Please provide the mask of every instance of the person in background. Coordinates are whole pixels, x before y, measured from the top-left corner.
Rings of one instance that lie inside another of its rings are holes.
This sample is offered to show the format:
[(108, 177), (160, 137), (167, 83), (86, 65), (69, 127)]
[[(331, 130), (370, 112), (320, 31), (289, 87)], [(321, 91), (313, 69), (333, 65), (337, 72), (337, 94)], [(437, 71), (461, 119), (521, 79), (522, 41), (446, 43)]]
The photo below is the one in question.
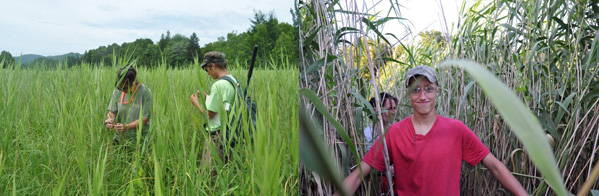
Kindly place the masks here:
[(110, 102), (107, 108), (108, 112), (104, 123), (107, 128), (115, 132), (114, 138), (113, 140), (115, 144), (125, 141), (131, 141), (136, 138), (138, 128), (141, 128), (141, 135), (146, 136), (150, 127), (153, 107), (153, 102), (151, 90), (145, 85), (141, 83), (137, 80), (137, 70), (132, 66), (128, 64), (126, 66), (122, 67), (118, 70), (117, 77), (115, 84), (116, 88), (112, 94)]
[[(397, 98), (385, 92), (381, 92), (379, 95), (379, 100), (382, 104), (380, 107), (382, 111), (381, 115), (384, 126), (382, 131), (385, 131), (389, 128), (390, 124), (395, 117), (398, 100)], [(375, 112), (371, 117), (373, 123), (367, 126), (364, 130), (365, 139), (366, 147), (366, 152), (371, 148), (373, 143), (377, 140), (381, 134), (380, 123), (377, 119), (379, 112)], [(388, 188), (388, 181), (386, 177), (381, 173), (379, 180), (381, 192), (385, 193)], [(377, 111), (375, 96), (368, 101), (375, 111)], [(392, 174), (392, 181), (396, 180), (395, 179), (393, 166), (390, 166), (389, 169)]]
[[(381, 92), (379, 95), (379, 99), (382, 104), (380, 107), (382, 110), (382, 117), (383, 123), (386, 127), (390, 125), (391, 121), (395, 116), (398, 99), (391, 95), (385, 92)], [(366, 146), (367, 152), (371, 148), (372, 144), (377, 140), (380, 134), (380, 130), (378, 128), (380, 125), (379, 121), (375, 121), (378, 116), (378, 112), (374, 113), (371, 117), (373, 123), (369, 125), (364, 129), (364, 133), (367, 145)], [(370, 104), (376, 112), (377, 109), (375, 99), (373, 96), (369, 101)]]

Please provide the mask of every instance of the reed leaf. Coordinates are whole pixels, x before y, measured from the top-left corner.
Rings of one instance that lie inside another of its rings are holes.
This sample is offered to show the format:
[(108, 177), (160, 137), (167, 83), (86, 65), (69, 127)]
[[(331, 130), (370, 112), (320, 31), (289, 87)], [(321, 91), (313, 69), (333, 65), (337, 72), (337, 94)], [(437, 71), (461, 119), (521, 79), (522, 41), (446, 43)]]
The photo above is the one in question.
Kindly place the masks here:
[[(306, 167), (314, 171), (329, 181), (333, 182), (338, 188), (343, 187), (342, 182), (336, 168), (331, 154), (324, 145), (325, 143), (322, 137), (322, 129), (315, 126), (316, 122), (309, 116), (305, 113), (303, 104), (300, 107), (300, 140), (300, 158)], [(345, 195), (348, 195), (344, 189), (340, 188)]]
[(538, 120), (523, 102), (504, 84), (495, 76), (485, 69), (478, 63), (466, 60), (446, 60), (439, 65), (443, 66), (447, 66), (451, 65), (462, 68), (468, 72), (477, 82), (491, 101), (494, 107), (506, 121), (523, 145), (526, 152), (538, 169), (543, 175), (545, 180), (551, 187), (557, 195), (564, 196), (568, 194), (558, 169), (557, 164), (550, 146), (544, 135), (543, 130)]
[(336, 120), (334, 118), (326, 109), (326, 108), (322, 102), (318, 97), (314, 91), (305, 88), (300, 90), (300, 94), (308, 98), (317, 110), (335, 127), (337, 131), (348, 145), (356, 160), (357, 161), (359, 160), (355, 145), (341, 124)]

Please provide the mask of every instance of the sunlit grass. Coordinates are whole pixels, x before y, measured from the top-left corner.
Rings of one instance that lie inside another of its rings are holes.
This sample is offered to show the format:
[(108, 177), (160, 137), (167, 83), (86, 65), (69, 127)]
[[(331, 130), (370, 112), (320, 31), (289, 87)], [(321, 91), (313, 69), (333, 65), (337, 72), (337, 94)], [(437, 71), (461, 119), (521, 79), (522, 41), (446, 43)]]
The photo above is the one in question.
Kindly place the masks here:
[[(295, 195), (298, 191), (298, 98), (298, 70), (292, 66), (276, 70), (255, 70), (248, 92), (258, 104), (257, 125), (253, 144), (244, 144), (235, 148), (232, 160), (226, 164), (219, 160), (214, 160), (212, 169), (217, 171), (218, 176), (210, 176), (211, 169), (200, 167), (204, 138), (208, 136), (202, 126), (206, 119), (189, 102), (189, 96), (198, 89), (208, 90), (214, 80), (196, 66), (179, 69), (167, 69), (163, 66), (155, 69), (138, 68), (138, 79), (152, 90), (154, 105), (151, 130), (147, 140), (139, 140), (140, 144), (127, 147), (111, 145), (113, 133), (103, 127), (103, 121), (114, 83), (117, 68), (84, 65), (68, 69), (47, 70), (29, 69), (1, 69), (0, 74), (0, 127), (3, 133), (0, 139), (0, 195), (161, 195)], [(247, 71), (233, 69), (231, 73), (243, 82)]]

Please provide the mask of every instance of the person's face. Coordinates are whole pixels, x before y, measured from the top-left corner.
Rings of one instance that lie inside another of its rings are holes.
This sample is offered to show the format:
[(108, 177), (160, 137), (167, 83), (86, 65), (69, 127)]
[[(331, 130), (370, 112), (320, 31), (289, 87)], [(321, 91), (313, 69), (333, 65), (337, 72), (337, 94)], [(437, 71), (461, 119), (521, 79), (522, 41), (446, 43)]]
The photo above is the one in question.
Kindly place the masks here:
[(410, 97), (410, 101), (414, 111), (414, 113), (417, 113), (421, 115), (427, 115), (434, 111), (435, 101), (437, 94), (438, 96), (439, 89), (437, 85), (430, 82), (425, 76), (420, 78), (414, 79), (410, 82), (410, 86), (407, 93)]
[(127, 83), (128, 82), (124, 82), (124, 81), (120, 83), (117, 89), (122, 91), (123, 92), (128, 92), (129, 86)]
[(384, 124), (388, 124), (395, 116), (396, 112), (396, 104), (395, 100), (391, 98), (388, 98), (384, 100), (384, 103), (382, 108), (383, 112), (382, 115)]
[(204, 71), (205, 71), (214, 79), (216, 79), (216, 74), (214, 73), (215, 71), (214, 63), (208, 63), (207, 65), (203, 67)]

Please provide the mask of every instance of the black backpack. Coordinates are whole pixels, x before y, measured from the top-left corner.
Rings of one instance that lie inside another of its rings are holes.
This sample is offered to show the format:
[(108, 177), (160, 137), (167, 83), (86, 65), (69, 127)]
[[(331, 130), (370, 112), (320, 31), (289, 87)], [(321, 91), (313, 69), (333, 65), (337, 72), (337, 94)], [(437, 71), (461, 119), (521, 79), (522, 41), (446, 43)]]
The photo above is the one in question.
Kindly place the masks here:
[[(238, 142), (239, 137), (243, 138), (247, 137), (243, 129), (243, 120), (246, 119), (252, 122), (250, 123), (248, 133), (251, 141), (253, 141), (253, 136), (252, 132), (256, 125), (256, 104), (252, 101), (251, 97), (248, 96), (243, 92), (239, 83), (234, 81), (233, 79), (227, 76), (224, 76), (218, 79), (222, 79), (227, 81), (236, 89), (235, 98), (234, 104), (232, 104), (231, 114), (233, 114), (229, 122), (228, 130), (235, 130), (234, 143)], [(239, 103), (242, 105), (237, 105)]]

